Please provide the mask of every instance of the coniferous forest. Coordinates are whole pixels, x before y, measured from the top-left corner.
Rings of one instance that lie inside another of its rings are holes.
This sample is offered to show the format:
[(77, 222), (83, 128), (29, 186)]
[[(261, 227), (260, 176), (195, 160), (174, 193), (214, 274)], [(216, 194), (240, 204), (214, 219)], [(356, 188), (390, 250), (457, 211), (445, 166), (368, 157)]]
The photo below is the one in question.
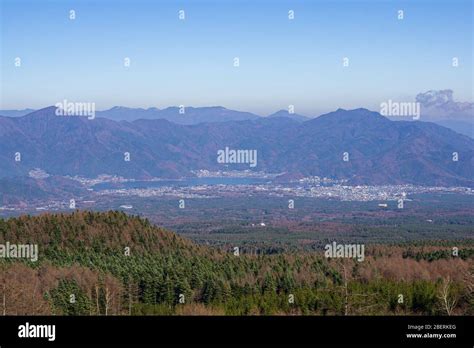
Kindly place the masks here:
[(38, 261), (0, 257), (0, 309), (4, 315), (284, 315), (474, 315), (474, 246), (472, 242), (436, 241), (409, 245), (399, 244), (371, 245), (366, 247), (364, 263), (353, 259), (327, 259), (323, 250), (299, 252), (289, 250), (271, 254), (257, 251), (236, 253), (234, 249), (219, 248), (196, 244), (176, 234), (154, 226), (148, 220), (115, 211), (102, 212), (76, 211), (69, 214), (45, 214), (33, 217), (23, 216), (0, 221), (0, 243), (38, 244)]

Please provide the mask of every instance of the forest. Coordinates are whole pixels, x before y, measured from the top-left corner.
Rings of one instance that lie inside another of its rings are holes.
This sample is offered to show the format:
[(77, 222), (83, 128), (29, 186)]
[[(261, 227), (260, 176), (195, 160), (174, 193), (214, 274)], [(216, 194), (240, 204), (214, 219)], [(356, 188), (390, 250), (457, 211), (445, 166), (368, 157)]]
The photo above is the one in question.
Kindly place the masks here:
[(155, 226), (146, 219), (117, 211), (99, 212), (77, 210), (71, 213), (28, 215), (0, 220), (0, 244), (10, 243), (38, 245), (38, 260), (0, 258), (0, 310), (3, 315), (286, 315), (474, 315), (474, 244), (472, 240), (447, 241), (437, 240), (414, 243), (371, 244), (365, 246), (364, 262), (346, 258), (330, 259), (324, 258), (324, 249), (311, 251), (284, 250), (267, 254), (264, 250), (242, 248), (237, 254), (234, 249), (239, 246), (220, 248), (197, 244), (174, 233)]

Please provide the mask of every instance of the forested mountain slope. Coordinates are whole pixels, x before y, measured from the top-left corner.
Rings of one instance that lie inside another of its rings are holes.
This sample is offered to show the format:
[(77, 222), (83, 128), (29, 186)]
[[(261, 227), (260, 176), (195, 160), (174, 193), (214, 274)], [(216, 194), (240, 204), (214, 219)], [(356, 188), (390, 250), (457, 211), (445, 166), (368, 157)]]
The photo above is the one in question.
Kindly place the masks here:
[[(234, 250), (217, 250), (195, 244), (175, 234), (153, 226), (146, 220), (113, 211), (103, 212), (76, 211), (70, 214), (46, 214), (34, 217), (26, 216), (0, 221), (0, 245), (15, 244), (38, 244), (39, 257), (36, 262), (20, 259), (0, 258), (0, 298), (4, 298), (3, 312), (10, 315), (31, 314), (79, 314), (83, 315), (142, 314), (299, 314), (333, 315), (354, 314), (446, 314), (439, 295), (446, 284), (457, 301), (453, 314), (473, 314), (472, 282), (473, 246), (469, 244), (460, 247), (459, 257), (451, 258), (449, 246), (428, 247), (376, 246), (367, 249), (364, 262), (348, 259), (327, 260), (322, 253), (285, 253), (273, 255), (235, 255)], [(403, 303), (399, 302), (399, 294), (403, 294)]]

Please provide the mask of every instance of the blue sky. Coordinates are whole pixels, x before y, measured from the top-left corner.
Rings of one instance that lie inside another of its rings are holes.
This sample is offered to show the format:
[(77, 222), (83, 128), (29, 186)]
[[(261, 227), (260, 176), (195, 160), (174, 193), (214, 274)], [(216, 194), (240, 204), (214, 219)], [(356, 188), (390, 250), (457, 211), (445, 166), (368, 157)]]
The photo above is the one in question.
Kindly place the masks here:
[[(133, 107), (166, 107), (171, 105), (200, 106), (218, 105), (265, 115), (293, 104), (297, 113), (315, 115), (341, 107), (346, 108), (365, 107), (375, 109), (386, 99), (410, 101), (419, 93), (429, 90), (453, 89), (456, 100), (473, 102), (473, 12), (471, 0), (345, 1), (284, 1), (232, 0), (152, 1), (139, 0), (51, 1), (1, 0), (1, 92), (0, 109), (41, 108), (63, 100), (95, 102), (98, 109), (104, 109), (117, 105)], [(129, 69), (122, 66), (125, 56), (132, 60)], [(185, 10), (186, 18), (183, 22), (177, 17), (180, 9)], [(240, 57), (240, 68), (233, 67), (233, 57)], [(349, 57), (349, 68), (342, 67), (342, 57)], [(459, 57), (459, 67), (452, 68), (452, 57)], [(288, 10), (295, 10), (295, 20), (288, 20)], [(76, 20), (69, 20), (70, 9), (76, 10)], [(21, 67), (14, 67), (15, 57), (21, 57)], [(402, 8), (405, 18), (398, 21), (397, 12)]]

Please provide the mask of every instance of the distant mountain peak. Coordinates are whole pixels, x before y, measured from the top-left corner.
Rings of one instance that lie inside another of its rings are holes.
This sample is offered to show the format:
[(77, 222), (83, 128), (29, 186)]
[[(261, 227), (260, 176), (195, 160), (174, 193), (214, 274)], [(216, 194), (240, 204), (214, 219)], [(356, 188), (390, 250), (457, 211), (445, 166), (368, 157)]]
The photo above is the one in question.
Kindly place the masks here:
[(309, 118), (305, 116), (298, 114), (294, 113), (290, 113), (288, 110), (282, 109), (272, 114), (267, 116), (267, 118), (271, 118), (284, 117), (289, 118), (296, 121), (301, 122), (303, 122), (309, 120)]
[(290, 115), (289, 111), (285, 109), (281, 109), (276, 112), (268, 116), (269, 117), (276, 117), (278, 115)]
[(26, 109), (17, 110), (11, 109), (13, 110), (0, 110), (0, 114), (1, 116), (12, 117), (21, 117), (26, 115), (30, 113), (35, 111), (35, 109), (26, 108)]
[(359, 114), (363, 113), (372, 114), (378, 114), (377, 112), (370, 110), (369, 109), (360, 107), (361, 108), (350, 109), (338, 108), (334, 113), (355, 113)]
[(335, 111), (331, 112), (321, 115), (315, 119), (327, 119), (336, 120), (334, 119), (352, 121), (359, 120), (359, 121), (366, 120), (377, 120), (391, 122), (389, 119), (381, 115), (380, 113), (366, 109), (367, 108), (360, 108), (348, 110), (346, 109), (339, 108)]
[(24, 116), (23, 117), (23, 118), (28, 117), (33, 117), (50, 116), (55, 115), (57, 107), (55, 106), (49, 106), (44, 108), (36, 110)]
[(143, 119), (165, 119), (174, 123), (186, 125), (192, 125), (201, 123), (214, 122), (238, 121), (258, 119), (260, 117), (251, 113), (231, 110), (221, 106), (197, 107), (185, 106), (182, 113), (180, 106), (170, 106), (164, 109), (151, 108), (147, 109), (139, 109), (119, 107), (114, 107), (111, 109), (97, 112), (97, 116), (117, 121), (121, 120), (132, 121)]

